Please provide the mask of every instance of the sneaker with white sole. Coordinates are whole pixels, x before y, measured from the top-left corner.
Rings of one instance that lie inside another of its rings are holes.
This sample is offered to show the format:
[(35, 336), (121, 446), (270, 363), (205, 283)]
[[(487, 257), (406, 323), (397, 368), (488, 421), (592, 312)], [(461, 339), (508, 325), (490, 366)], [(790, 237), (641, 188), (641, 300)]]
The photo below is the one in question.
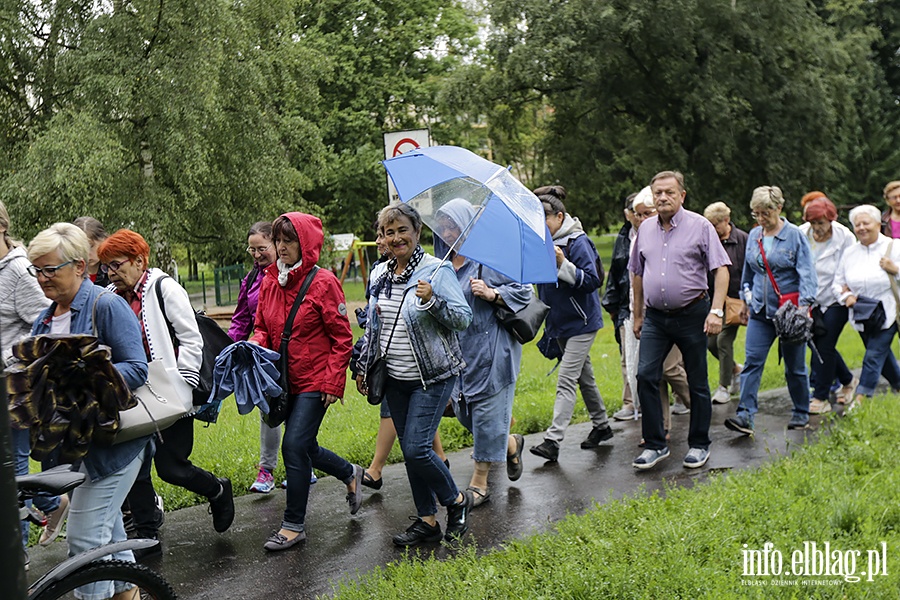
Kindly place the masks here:
[(47, 523), (43, 530), (39, 540), (39, 545), (46, 546), (53, 542), (59, 535), (69, 510), (69, 499), (65, 493), (60, 496), (60, 503), (58, 508), (47, 515)]
[(633, 461), (633, 467), (642, 470), (650, 469), (651, 468), (661, 461), (669, 457), (670, 453), (667, 447), (660, 450), (646, 449)]
[(680, 402), (675, 402), (673, 406), (672, 406), (670, 410), (671, 414), (676, 415), (686, 415), (691, 413), (691, 409), (686, 406)]
[(632, 404), (627, 406), (624, 406), (618, 411), (612, 415), (615, 420), (621, 421), (636, 420), (636, 412)]
[(854, 376), (852, 380), (848, 385), (844, 386), (837, 392), (836, 397), (838, 403), (843, 404), (850, 403), (853, 399), (853, 395), (857, 386), (859, 385), (859, 379)]
[(731, 398), (731, 394), (730, 394), (728, 389), (720, 385), (715, 392), (712, 397), (712, 403), (717, 404), (725, 404), (729, 402)]
[(810, 400), (809, 413), (813, 415), (819, 415), (827, 413), (832, 410), (831, 403), (827, 400), (820, 400), (814, 398)]
[(691, 448), (686, 455), (683, 461), (683, 466), (686, 468), (699, 468), (705, 465), (709, 457), (710, 453), (708, 449), (696, 448)]
[(267, 469), (260, 467), (258, 473), (258, 475), (254, 483), (250, 486), (249, 491), (255, 493), (260, 493), (267, 494), (274, 490), (275, 486), (273, 474)]

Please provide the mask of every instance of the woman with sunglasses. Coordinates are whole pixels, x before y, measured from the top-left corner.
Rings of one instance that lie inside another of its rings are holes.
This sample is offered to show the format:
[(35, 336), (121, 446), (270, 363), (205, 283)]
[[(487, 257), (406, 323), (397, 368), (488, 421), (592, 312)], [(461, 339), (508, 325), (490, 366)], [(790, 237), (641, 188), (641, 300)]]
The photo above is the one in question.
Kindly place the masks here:
[[(121, 229), (106, 239), (98, 249), (98, 255), (111, 282), (110, 289), (125, 299), (140, 322), (140, 338), (147, 361), (161, 360), (166, 367), (173, 367), (191, 388), (197, 387), (202, 357), (203, 342), (187, 292), (173, 279), (160, 270), (149, 266), (149, 246), (141, 235), (131, 230)], [(234, 510), (231, 481), (195, 466), (189, 459), (193, 447), (194, 419), (190, 416), (181, 419), (154, 437), (155, 451), (154, 460), (158, 475), (162, 480), (208, 498), (215, 530), (220, 533), (229, 529), (234, 517)], [(142, 538), (157, 539), (159, 524), (153, 486), (148, 462), (142, 470), (128, 498), (137, 532)], [(149, 550), (159, 551), (160, 545)]]
[[(148, 369), (145, 355), (141, 346), (140, 325), (125, 301), (114, 294), (106, 293), (86, 277), (90, 248), (89, 240), (83, 231), (73, 224), (58, 223), (38, 234), (28, 246), (29, 272), (36, 278), (44, 294), (53, 303), (35, 320), (31, 335), (56, 334), (79, 334), (96, 335), (100, 343), (110, 348), (112, 362), (131, 390), (135, 390), (146, 381)], [(120, 508), (142, 466), (150, 461), (150, 436), (108, 446), (91, 443), (79, 469), (88, 476), (86, 482), (72, 492), (67, 528), (68, 551), (71, 556), (108, 543), (124, 541), (126, 536)], [(133, 598), (137, 592), (134, 588), (126, 589), (124, 583), (111, 581), (89, 584), (78, 588), (78, 597), (94, 599)], [(131, 550), (112, 554), (112, 560), (135, 561)]]

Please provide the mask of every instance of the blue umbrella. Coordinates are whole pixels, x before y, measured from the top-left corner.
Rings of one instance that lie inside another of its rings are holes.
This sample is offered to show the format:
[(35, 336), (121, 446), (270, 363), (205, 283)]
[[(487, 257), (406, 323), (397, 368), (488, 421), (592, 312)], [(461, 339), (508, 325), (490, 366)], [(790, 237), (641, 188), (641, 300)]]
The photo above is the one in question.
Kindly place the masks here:
[[(417, 209), (426, 224), (454, 250), (460, 254), (489, 267), (521, 283), (552, 283), (557, 281), (557, 270), (552, 238), (546, 226), (543, 207), (537, 197), (506, 169), (462, 148), (451, 146), (437, 146), (417, 149), (383, 161), (401, 199)], [(441, 208), (449, 202), (460, 199), (468, 201), (475, 209), (474, 216), (459, 232), (440, 222)]]

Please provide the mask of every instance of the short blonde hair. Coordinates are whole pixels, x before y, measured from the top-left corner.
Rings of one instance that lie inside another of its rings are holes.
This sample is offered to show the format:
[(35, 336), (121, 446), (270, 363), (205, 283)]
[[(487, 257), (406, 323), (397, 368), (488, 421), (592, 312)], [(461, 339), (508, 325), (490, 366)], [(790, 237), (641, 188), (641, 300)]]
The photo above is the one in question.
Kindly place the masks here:
[(638, 206), (642, 204), (655, 210), (655, 204), (652, 192), (650, 186), (646, 186), (636, 194), (632, 202), (631, 210), (636, 210)]
[(19, 246), (21, 242), (12, 238), (9, 232), (11, 226), (9, 214), (3, 202), (0, 200), (0, 227), (3, 230), (1, 234), (7, 246), (11, 248)]
[(752, 211), (761, 210), (776, 210), (780, 211), (783, 208), (785, 200), (781, 189), (776, 186), (761, 186), (753, 190), (750, 205)]
[(70, 223), (56, 223), (36, 235), (28, 245), (27, 254), (28, 259), (32, 262), (38, 258), (53, 251), (58, 251), (63, 261), (75, 261), (80, 260), (87, 263), (90, 252), (90, 242), (85, 232), (80, 228)]
[(900, 181), (894, 181), (888, 182), (884, 188), (883, 193), (884, 198), (887, 199), (889, 193), (899, 187), (900, 187)]
[(703, 213), (704, 217), (712, 223), (717, 224), (723, 221), (727, 218), (730, 218), (731, 210), (724, 202), (716, 202), (709, 205), (705, 208)]
[(881, 211), (876, 207), (872, 205), (861, 205), (852, 209), (849, 214), (849, 220), (855, 228), (857, 217), (864, 214), (870, 216), (876, 223), (880, 223), (881, 219)]

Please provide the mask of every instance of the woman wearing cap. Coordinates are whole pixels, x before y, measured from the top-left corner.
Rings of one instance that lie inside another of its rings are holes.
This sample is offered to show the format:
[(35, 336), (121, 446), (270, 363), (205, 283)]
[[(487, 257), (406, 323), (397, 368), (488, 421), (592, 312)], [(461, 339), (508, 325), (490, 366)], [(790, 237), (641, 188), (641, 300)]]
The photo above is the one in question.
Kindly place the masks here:
[(814, 260), (817, 277), (817, 287), (816, 302), (812, 310), (814, 323), (820, 324), (813, 329), (813, 341), (821, 360), (813, 354), (810, 364), (811, 382), (814, 388), (810, 404), (810, 414), (822, 414), (831, 411), (829, 399), (831, 383), (836, 376), (842, 386), (838, 393), (838, 402), (842, 404), (849, 400), (858, 382), (848, 368), (836, 347), (837, 341), (848, 319), (848, 308), (838, 301), (839, 290), (835, 291), (833, 286), (836, 271), (846, 249), (855, 244), (855, 238), (850, 230), (837, 221), (837, 210), (833, 203), (823, 194), (804, 204), (803, 218), (805, 222), (800, 226), (800, 230), (807, 238)]
[[(850, 309), (849, 318), (859, 332), (866, 349), (855, 397), (849, 403), (847, 410), (874, 394), (881, 373), (894, 391), (900, 391), (900, 367), (891, 349), (891, 344), (898, 330), (897, 315), (898, 280), (900, 276), (900, 243), (880, 233), (880, 212), (873, 205), (861, 205), (850, 211), (849, 218), (859, 241), (846, 249), (835, 274), (833, 286), (839, 302)], [(868, 329), (855, 321), (855, 306), (859, 298), (863, 296), (882, 304), (885, 315), (884, 323), (878, 328)]]

